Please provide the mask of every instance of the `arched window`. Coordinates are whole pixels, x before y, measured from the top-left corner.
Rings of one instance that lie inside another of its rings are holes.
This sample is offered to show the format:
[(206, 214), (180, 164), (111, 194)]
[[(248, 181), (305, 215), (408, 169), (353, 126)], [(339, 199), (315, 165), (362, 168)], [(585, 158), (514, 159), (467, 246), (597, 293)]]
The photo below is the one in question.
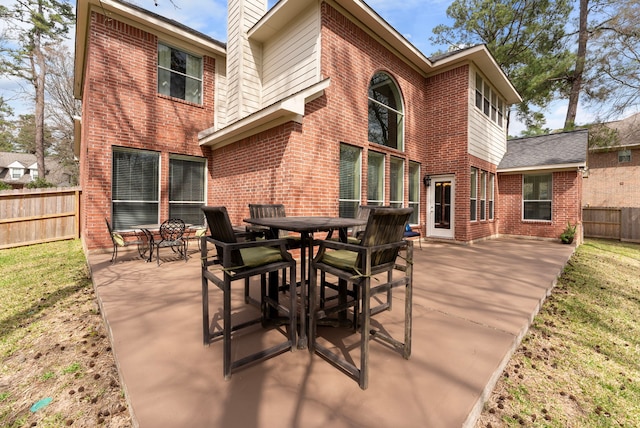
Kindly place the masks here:
[(369, 85), (368, 94), (368, 140), (373, 143), (379, 144), (400, 150), (403, 150), (403, 131), (404, 119), (402, 100), (397, 86), (390, 76), (382, 72), (378, 72), (372, 78)]

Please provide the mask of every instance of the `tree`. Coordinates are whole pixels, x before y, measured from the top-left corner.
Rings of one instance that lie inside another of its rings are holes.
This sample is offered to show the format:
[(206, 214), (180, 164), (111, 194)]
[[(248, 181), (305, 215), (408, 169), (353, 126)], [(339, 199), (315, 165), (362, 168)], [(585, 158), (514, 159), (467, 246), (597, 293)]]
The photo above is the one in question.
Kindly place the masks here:
[(81, 115), (81, 103), (73, 97), (74, 69), (73, 57), (66, 46), (48, 52), (49, 63), (48, 61), (49, 77), (46, 84), (46, 91), (48, 96), (47, 111), (47, 123), (51, 128), (53, 136), (53, 155), (67, 171), (72, 172), (71, 183), (77, 185), (79, 172), (79, 168), (74, 156), (74, 118)]
[(34, 124), (34, 142), (39, 176), (45, 177), (45, 127), (44, 123), (45, 99), (45, 86), (47, 74), (46, 48), (56, 46), (67, 36), (70, 27), (74, 22), (74, 17), (72, 5), (66, 1), (48, 0), (16, 0), (12, 6), (0, 8), (0, 15), (8, 24), (7, 36), (15, 43), (7, 43), (0, 47), (0, 74), (13, 76), (26, 81), (33, 87), (35, 107)]
[(600, 22), (590, 26), (590, 36), (591, 56), (587, 59), (588, 69), (588, 76), (584, 85), (584, 92), (587, 103), (600, 105), (607, 110), (601, 113), (603, 119), (615, 117), (621, 115), (640, 103), (640, 28), (638, 24), (640, 20), (640, 2), (636, 0), (602, 0), (601, 9), (596, 11)]
[(7, 119), (8, 117), (13, 115), (13, 111), (9, 105), (7, 104), (2, 96), (0, 96), (0, 151), (9, 152), (13, 151), (13, 123)]
[(573, 71), (569, 73), (567, 79), (570, 86), (568, 107), (564, 125), (564, 129), (572, 129), (575, 124), (580, 93), (582, 89), (583, 75), (585, 71), (585, 65), (587, 53), (587, 44), (589, 36), (587, 25), (588, 25), (589, 7), (589, 0), (579, 0), (579, 13), (578, 44), (575, 65)]
[[(36, 154), (35, 136), (36, 132), (35, 116), (32, 114), (19, 115), (18, 120), (14, 122), (14, 127), (17, 131), (13, 145), (15, 150), (25, 153)], [(45, 125), (43, 154), (47, 155), (52, 145), (52, 131)]]
[(564, 46), (565, 31), (564, 27), (568, 20), (571, 9), (570, 0), (528, 0), (455, 0), (447, 10), (447, 15), (454, 20), (453, 26), (439, 25), (433, 30), (435, 35), (432, 39), (435, 43), (453, 46), (466, 46), (484, 43), (524, 100), (517, 107), (517, 114), (529, 128), (543, 129), (544, 116), (530, 108), (534, 106), (543, 109), (553, 100), (559, 91), (565, 90), (567, 72), (573, 63), (573, 54)]

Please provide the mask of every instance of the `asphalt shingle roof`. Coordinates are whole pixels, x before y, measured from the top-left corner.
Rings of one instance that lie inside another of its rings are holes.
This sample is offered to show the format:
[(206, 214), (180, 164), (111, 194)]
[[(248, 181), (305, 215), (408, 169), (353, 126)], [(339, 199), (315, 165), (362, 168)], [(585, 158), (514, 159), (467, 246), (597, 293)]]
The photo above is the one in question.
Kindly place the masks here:
[(588, 130), (582, 128), (581, 130), (551, 134), (546, 135), (513, 139), (507, 141), (507, 151), (499, 165), (497, 170), (521, 169), (528, 168), (532, 169), (565, 165), (575, 165), (582, 166), (586, 165), (588, 141)]

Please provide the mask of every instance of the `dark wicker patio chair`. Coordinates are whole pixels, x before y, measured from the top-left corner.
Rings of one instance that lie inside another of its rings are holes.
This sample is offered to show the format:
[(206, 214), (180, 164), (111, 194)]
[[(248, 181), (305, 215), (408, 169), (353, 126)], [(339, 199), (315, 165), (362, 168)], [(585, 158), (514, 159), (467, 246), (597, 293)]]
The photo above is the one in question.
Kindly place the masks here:
[[(296, 262), (286, 250), (287, 241), (283, 239), (266, 239), (238, 242), (225, 207), (205, 206), (201, 208), (205, 214), (211, 235), (203, 237), (203, 243), (208, 242), (216, 246), (217, 256), (208, 256), (207, 245), (202, 245), (202, 289), (203, 335), (204, 344), (209, 345), (213, 339), (222, 336), (223, 344), (223, 371), (225, 379), (229, 379), (233, 370), (255, 362), (269, 358), (288, 350), (294, 351), (296, 343), (297, 312), (296, 305), (297, 298), (296, 293), (290, 293), (288, 307), (278, 302), (278, 293), (274, 296), (267, 295), (266, 278), (267, 274), (278, 276), (279, 271), (289, 270), (289, 283), (296, 283)], [(272, 310), (285, 316), (288, 322), (287, 340), (271, 347), (236, 360), (232, 362), (231, 341), (231, 333), (262, 321), (264, 327), (269, 325)], [(260, 302), (261, 316), (253, 320), (236, 324), (232, 324), (231, 289), (232, 282), (243, 279), (247, 288), (250, 278), (256, 276), (260, 276), (261, 294)], [(209, 314), (209, 281), (213, 282), (223, 293), (223, 326), (212, 333), (211, 320)], [(215, 272), (209, 268), (219, 263), (223, 266)], [(286, 283), (286, 274), (281, 279)]]
[(160, 263), (160, 248), (170, 248), (175, 252), (179, 253), (184, 259), (186, 263), (187, 259), (187, 244), (184, 236), (185, 230), (185, 225), (184, 220), (173, 218), (167, 220), (162, 223), (159, 230), (160, 240), (153, 244), (155, 249), (157, 262), (158, 266)]
[(111, 263), (115, 263), (117, 256), (119, 248), (136, 245), (139, 253), (140, 257), (144, 257), (145, 254), (148, 248), (149, 243), (138, 236), (134, 234), (124, 235), (120, 233), (113, 230), (107, 218), (105, 218), (106, 225), (113, 244), (113, 250), (112, 254)]
[[(404, 228), (413, 208), (374, 208), (371, 212), (360, 245), (330, 241), (321, 241), (318, 253), (312, 262), (310, 276), (310, 315), (309, 350), (318, 354), (357, 381), (362, 389), (366, 389), (368, 385), (368, 372), (369, 342), (372, 338), (379, 339), (389, 344), (402, 354), (405, 359), (410, 358), (411, 348), (412, 289), (412, 269), (413, 245), (403, 239)], [(360, 328), (360, 362), (359, 367), (318, 342), (316, 337), (318, 321), (332, 314), (347, 310), (349, 307), (353, 307), (354, 314), (360, 318), (358, 324)], [(390, 288), (405, 286), (405, 307), (404, 340), (400, 342), (380, 330), (372, 330), (371, 325), (371, 298), (380, 293), (386, 293)], [(333, 306), (322, 308), (317, 303), (317, 271), (329, 274), (353, 285), (355, 298)], [(396, 259), (401, 248), (406, 248), (406, 262), (404, 266), (404, 274), (394, 280), (392, 274), (397, 267)], [(386, 282), (379, 277), (372, 287), (372, 277), (386, 273)]]

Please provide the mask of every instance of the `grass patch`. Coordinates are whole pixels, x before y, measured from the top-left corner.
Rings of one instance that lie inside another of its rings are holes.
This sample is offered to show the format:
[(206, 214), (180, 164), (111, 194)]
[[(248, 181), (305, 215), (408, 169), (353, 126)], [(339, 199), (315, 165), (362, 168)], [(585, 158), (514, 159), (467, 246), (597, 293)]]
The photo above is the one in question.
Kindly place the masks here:
[(640, 325), (637, 321), (640, 317), (640, 245), (602, 240), (587, 240), (570, 259), (555, 288), (531, 326), (530, 330), (504, 372), (476, 425), (478, 427), (526, 426), (541, 427), (599, 427), (637, 426), (640, 416)]

